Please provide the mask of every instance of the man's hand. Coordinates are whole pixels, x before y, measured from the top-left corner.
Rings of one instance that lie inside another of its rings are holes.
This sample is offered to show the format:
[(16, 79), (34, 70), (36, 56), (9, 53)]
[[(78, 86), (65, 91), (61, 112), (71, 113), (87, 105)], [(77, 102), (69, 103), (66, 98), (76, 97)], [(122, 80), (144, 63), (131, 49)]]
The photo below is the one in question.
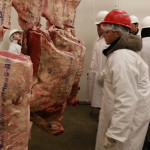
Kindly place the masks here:
[(104, 143), (104, 145), (103, 146), (107, 149), (111, 148), (115, 146), (117, 142), (116, 140), (107, 136), (105, 136)]

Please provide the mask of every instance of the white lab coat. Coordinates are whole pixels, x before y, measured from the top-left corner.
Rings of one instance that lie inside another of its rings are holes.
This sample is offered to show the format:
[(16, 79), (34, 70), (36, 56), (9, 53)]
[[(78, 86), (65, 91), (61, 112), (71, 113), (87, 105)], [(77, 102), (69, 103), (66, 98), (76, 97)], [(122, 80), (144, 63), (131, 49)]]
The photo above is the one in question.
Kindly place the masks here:
[(14, 42), (11, 42), (9, 47), (8, 52), (15, 54), (19, 54), (17, 55), (21, 54), (21, 47), (18, 43), (17, 45), (17, 41), (12, 41)]
[[(141, 51), (140, 54), (144, 61), (148, 64), (149, 68), (150, 68), (150, 37), (144, 37), (146, 38), (142, 38), (143, 46)], [(150, 73), (150, 69), (149, 70), (149, 75)]]
[(89, 72), (88, 70), (87, 85), (87, 101), (90, 102), (92, 107), (99, 107), (99, 108), (101, 107), (102, 93), (102, 89), (99, 85), (97, 81), (98, 74), (101, 72), (104, 67), (106, 58), (103, 54), (102, 52), (107, 46), (105, 41), (103, 37), (102, 37), (98, 39), (97, 39), (94, 45), (92, 53), (92, 57)]
[(109, 55), (106, 62), (106, 66), (104, 76), (104, 94), (101, 111), (100, 113), (98, 129), (96, 142), (96, 146), (95, 150), (107, 150), (103, 147), (104, 139), (105, 135), (115, 139), (118, 141), (115, 147), (108, 150), (143, 150), (142, 148), (147, 130), (150, 119), (150, 84), (148, 71), (148, 67), (147, 65), (138, 54), (130, 50), (123, 49), (115, 51)]

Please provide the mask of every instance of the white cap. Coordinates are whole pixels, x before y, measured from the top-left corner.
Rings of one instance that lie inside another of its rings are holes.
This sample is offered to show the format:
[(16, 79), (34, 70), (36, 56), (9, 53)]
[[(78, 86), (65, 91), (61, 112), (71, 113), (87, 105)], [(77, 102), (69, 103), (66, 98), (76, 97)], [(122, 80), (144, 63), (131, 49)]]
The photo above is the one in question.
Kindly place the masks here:
[(11, 30), (9, 34), (9, 39), (14, 33), (18, 32), (20, 33), (22, 32), (17, 29), (12, 29), (14, 30)]
[(132, 25), (134, 23), (139, 23), (139, 21), (137, 17), (138, 16), (132, 15), (130, 17)]
[(96, 18), (95, 24), (99, 24), (103, 21), (105, 17), (108, 13), (108, 11), (99, 11)]
[(144, 17), (141, 23), (141, 27), (144, 28), (150, 28), (150, 16), (145, 16), (147, 17)]

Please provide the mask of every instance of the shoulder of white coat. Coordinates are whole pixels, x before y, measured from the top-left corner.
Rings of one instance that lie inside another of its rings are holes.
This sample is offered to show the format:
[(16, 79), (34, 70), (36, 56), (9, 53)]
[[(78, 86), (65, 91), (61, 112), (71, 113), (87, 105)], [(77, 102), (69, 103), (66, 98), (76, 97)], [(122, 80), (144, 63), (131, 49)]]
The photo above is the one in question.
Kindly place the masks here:
[(106, 49), (108, 46), (106, 43), (104, 38), (103, 37), (98, 41), (97, 46), (98, 48), (102, 50)]
[(122, 65), (131, 64), (132, 64), (132, 65), (136, 63), (141, 62), (141, 58), (138, 53), (135, 52), (131, 50), (123, 49), (119, 49), (121, 50), (117, 50), (112, 53), (108, 56), (107, 63), (110, 67), (115, 65), (116, 66), (121, 67)]
[(114, 52), (114, 56), (113, 56), (114, 58), (113, 59), (117, 61), (120, 59), (121, 59), (120, 63), (124, 61), (127, 62), (125, 63), (130, 65), (130, 64), (134, 65), (133, 64), (139, 65), (139, 67), (141, 66), (142, 68), (140, 69), (144, 68), (142, 69), (147, 68), (148, 68), (148, 66), (145, 62), (140, 55), (140, 52), (135, 52), (131, 50), (123, 49), (121, 50), (119, 50)]
[(13, 49), (11, 48), (15, 47), (14, 43), (12, 42), (11, 41), (9, 48), (9, 49)]
[(150, 54), (150, 37), (146, 37), (142, 39), (143, 47), (142, 45), (142, 50), (140, 52), (141, 57), (145, 60), (145, 58), (147, 62), (149, 65), (150, 60), (149, 62)]
[[(112, 59), (116, 58), (117, 60), (117, 58), (120, 59), (121, 58), (122, 60), (125, 56), (129, 55), (133, 56), (131, 55), (136, 55), (134, 56), (139, 57), (139, 54), (138, 53), (128, 49), (120, 49), (113, 52), (113, 53), (108, 56)], [(127, 59), (127, 58), (126, 57), (126, 59)]]
[(93, 50), (97, 47), (99, 40), (98, 42), (98, 38), (94, 41), (93, 46)]
[(123, 54), (124, 56), (123, 52), (124, 53), (122, 50), (119, 50), (115, 51), (113, 53), (109, 54), (109, 56), (107, 58), (106, 63), (106, 67), (110, 72), (114, 70), (114, 68), (117, 72), (118, 68), (122, 68), (122, 63), (124, 62), (123, 57), (124, 59)]
[(130, 50), (122, 49), (123, 50), (119, 50), (112, 53), (107, 60), (107, 61), (106, 65), (108, 70), (110, 71), (108, 72), (114, 72), (114, 71), (118, 73), (119, 73), (123, 72), (120, 70), (132, 70), (134, 72), (142, 74), (140, 75), (144, 75), (148, 76), (148, 66), (141, 57), (137, 53)]
[(106, 47), (107, 49), (106, 43), (103, 38), (99, 38), (101, 39), (96, 40), (93, 46), (93, 51), (92, 49), (93, 53), (95, 51), (101, 51), (105, 49)]
[(108, 60), (109, 61), (115, 61), (125, 58), (123, 56), (125, 55), (127, 50), (125, 49), (120, 49), (115, 51), (110, 54), (109, 53)]
[(142, 38), (142, 42), (150, 42), (150, 37), (144, 37), (146, 38)]

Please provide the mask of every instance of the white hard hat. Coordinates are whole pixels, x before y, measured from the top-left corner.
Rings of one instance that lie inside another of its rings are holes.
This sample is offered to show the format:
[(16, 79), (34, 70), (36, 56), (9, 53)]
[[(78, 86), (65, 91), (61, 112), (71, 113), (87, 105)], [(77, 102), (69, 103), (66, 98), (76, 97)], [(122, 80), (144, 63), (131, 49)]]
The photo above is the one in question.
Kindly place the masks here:
[(138, 16), (132, 15), (130, 17), (132, 25), (134, 23), (139, 23), (139, 21), (137, 17)]
[(96, 17), (96, 19), (95, 24), (99, 24), (103, 21), (105, 17), (108, 13), (108, 11), (99, 11)]
[(9, 34), (9, 38), (11, 38), (12, 35), (17, 32), (21, 33), (22, 32), (17, 29), (12, 29), (14, 30), (11, 30)]
[(150, 16), (145, 16), (147, 17), (144, 17), (141, 23), (141, 27), (144, 28), (150, 28)]

